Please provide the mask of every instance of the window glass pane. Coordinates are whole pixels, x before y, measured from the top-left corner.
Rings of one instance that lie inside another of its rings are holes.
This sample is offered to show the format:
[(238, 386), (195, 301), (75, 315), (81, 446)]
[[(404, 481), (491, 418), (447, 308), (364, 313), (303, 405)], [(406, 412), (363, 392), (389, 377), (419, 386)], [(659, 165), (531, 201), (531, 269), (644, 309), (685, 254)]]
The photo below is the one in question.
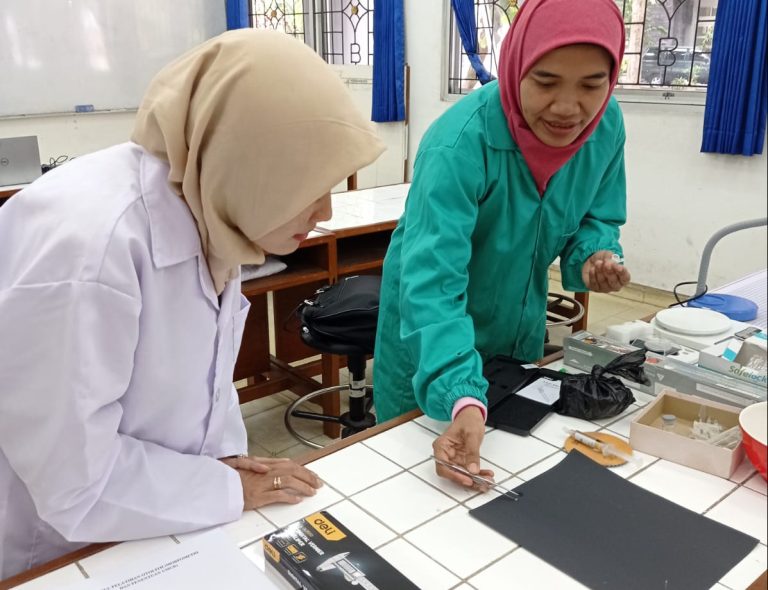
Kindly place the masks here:
[[(718, 0), (614, 0), (623, 16), (625, 24), (626, 46), (619, 82), (622, 88), (649, 88), (702, 89), (708, 82), (711, 45)], [(476, 18), (478, 37), (478, 54), (487, 69), (493, 74), (497, 73), (499, 48), (511, 21), (523, 0), (475, 0)], [(480, 85), (464, 51), (451, 10), (451, 38), (449, 46), (449, 93), (465, 94)]]
[(304, 8), (305, 0), (252, 0), (251, 4), (252, 14), (252, 23), (255, 28), (270, 28), (290, 34), (306, 42), (305, 35), (305, 20), (309, 14)]
[(372, 64), (373, 54), (373, 0), (251, 0), (251, 14), (253, 27), (275, 29), (297, 37), (312, 47), (331, 64), (343, 65)]
[(331, 64), (368, 65), (372, 64), (373, 54), (373, 0), (323, 0), (317, 2), (317, 12), (327, 34), (322, 37), (323, 44), (317, 51)]
[[(522, 0), (475, 0), (475, 10), (478, 35), (478, 54), (486, 68), (495, 76), (498, 69), (498, 57), (501, 43), (509, 28), (510, 22), (522, 4)], [(452, 31), (449, 58), (449, 93), (465, 94), (480, 85), (463, 48), (451, 9), (451, 27)]]

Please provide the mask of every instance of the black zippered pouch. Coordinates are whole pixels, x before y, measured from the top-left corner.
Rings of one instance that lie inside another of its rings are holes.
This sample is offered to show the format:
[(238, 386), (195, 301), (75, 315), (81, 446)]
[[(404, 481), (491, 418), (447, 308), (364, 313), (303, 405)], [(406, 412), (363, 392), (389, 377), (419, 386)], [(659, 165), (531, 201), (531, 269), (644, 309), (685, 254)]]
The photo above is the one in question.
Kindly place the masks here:
[(518, 391), (540, 379), (547, 379), (560, 382), (564, 376), (561, 372), (526, 364), (509, 356), (497, 355), (485, 362), (483, 373), (489, 384), (487, 395), (488, 407), (487, 425), (522, 436), (528, 436), (535, 427), (548, 415), (553, 411), (554, 404), (546, 404), (518, 395)]

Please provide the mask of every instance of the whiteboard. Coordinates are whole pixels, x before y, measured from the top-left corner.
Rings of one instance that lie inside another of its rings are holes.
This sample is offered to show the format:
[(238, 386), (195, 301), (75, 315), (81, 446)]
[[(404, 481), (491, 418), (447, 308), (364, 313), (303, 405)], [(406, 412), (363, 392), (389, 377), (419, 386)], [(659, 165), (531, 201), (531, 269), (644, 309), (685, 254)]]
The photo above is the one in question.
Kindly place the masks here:
[(90, 110), (88, 104), (96, 111), (137, 108), (152, 76), (166, 64), (190, 48), (226, 30), (225, 0), (0, 0), (0, 117), (7, 116), (76, 112), (77, 105), (83, 105), (80, 110)]

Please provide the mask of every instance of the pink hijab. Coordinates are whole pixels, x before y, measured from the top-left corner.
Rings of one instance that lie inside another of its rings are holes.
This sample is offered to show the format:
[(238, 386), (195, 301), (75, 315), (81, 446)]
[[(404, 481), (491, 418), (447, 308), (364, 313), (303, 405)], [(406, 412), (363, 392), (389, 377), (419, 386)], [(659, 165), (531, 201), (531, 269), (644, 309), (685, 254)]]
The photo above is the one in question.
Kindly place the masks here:
[(517, 14), (503, 42), (501, 49), (498, 76), (502, 104), (511, 134), (519, 147), (536, 183), (539, 193), (543, 194), (551, 177), (576, 153), (597, 127), (608, 104), (610, 93), (598, 114), (573, 143), (565, 147), (550, 147), (541, 142), (529, 128), (524, 119), (520, 105), (520, 83), (533, 65), (545, 54), (560, 47), (573, 44), (593, 44), (604, 48), (613, 57), (613, 69), (610, 81), (611, 92), (617, 83), (624, 50), (625, 38), (623, 18), (613, 0), (526, 0)]

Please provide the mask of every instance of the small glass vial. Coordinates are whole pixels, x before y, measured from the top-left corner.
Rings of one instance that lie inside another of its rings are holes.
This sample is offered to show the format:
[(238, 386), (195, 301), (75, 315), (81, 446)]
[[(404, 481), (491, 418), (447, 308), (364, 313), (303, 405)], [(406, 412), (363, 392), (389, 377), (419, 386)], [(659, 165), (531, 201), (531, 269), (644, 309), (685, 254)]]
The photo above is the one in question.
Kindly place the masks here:
[(666, 432), (674, 432), (676, 427), (676, 416), (672, 414), (664, 414), (661, 416), (662, 422), (662, 430)]

